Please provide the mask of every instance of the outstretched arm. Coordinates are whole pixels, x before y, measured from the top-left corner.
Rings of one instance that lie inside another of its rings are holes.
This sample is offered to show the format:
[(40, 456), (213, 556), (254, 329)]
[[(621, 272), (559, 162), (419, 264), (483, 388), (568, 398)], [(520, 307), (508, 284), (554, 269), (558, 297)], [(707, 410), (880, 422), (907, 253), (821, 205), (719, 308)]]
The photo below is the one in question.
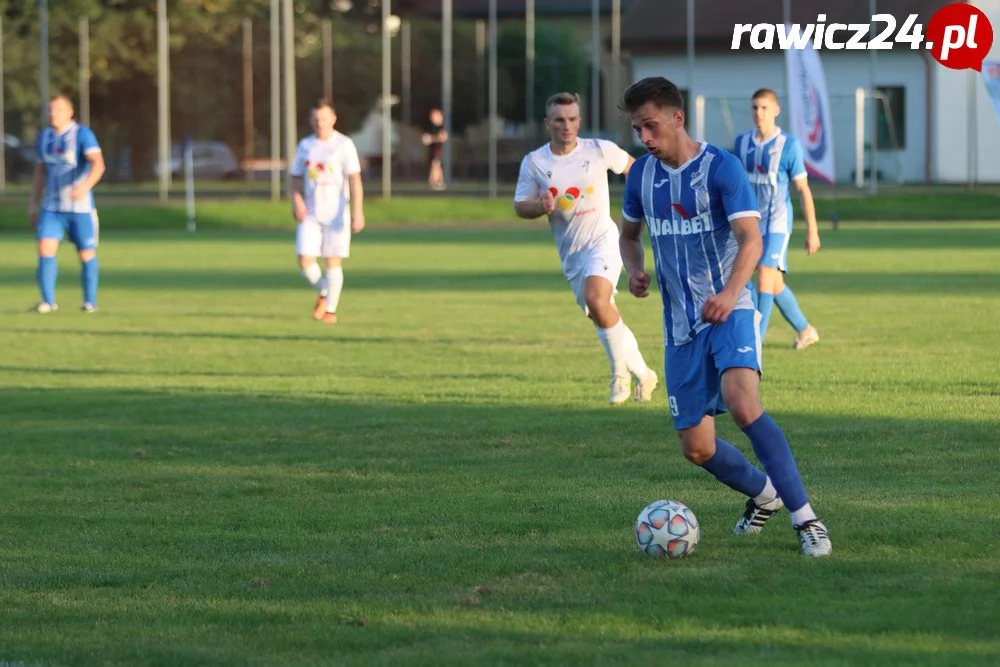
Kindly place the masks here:
[(804, 245), (808, 255), (813, 255), (819, 250), (821, 245), (819, 235), (814, 202), (807, 176), (803, 176), (794, 180), (799, 193), (800, 202), (807, 225), (807, 234)]

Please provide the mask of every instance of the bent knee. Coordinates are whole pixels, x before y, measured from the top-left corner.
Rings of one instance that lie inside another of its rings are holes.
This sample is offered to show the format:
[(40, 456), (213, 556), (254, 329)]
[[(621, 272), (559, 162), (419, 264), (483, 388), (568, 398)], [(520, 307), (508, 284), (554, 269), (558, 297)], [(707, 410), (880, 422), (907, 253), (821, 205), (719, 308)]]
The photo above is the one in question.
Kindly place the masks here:
[(689, 448), (685, 447), (683, 453), (686, 459), (697, 466), (701, 466), (714, 456), (714, 451), (710, 451), (706, 448)]
[(740, 396), (732, 401), (727, 407), (731, 417), (734, 422), (738, 427), (743, 428), (747, 427), (759, 418), (763, 411), (760, 401), (756, 398), (752, 396)]
[(92, 249), (88, 249), (86, 250), (82, 250), (78, 252), (79, 257), (82, 262), (88, 262), (96, 257), (96, 250)]

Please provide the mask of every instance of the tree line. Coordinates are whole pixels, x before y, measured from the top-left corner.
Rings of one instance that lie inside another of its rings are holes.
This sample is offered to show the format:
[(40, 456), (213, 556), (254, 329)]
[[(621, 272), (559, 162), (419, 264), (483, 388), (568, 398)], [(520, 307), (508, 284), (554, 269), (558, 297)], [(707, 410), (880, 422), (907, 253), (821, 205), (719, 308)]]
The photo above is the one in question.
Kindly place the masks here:
[[(61, 91), (78, 100), (80, 18), (89, 19), (91, 123), (111, 159), (126, 148), (137, 176), (148, 175), (155, 159), (157, 129), (157, 65), (156, 0), (49, 0), (49, 34), (50, 92)], [(223, 141), (241, 155), (244, 143), (243, 18), (252, 20), (253, 110), (256, 154), (268, 154), (270, 119), (270, 0), (169, 0), (171, 135)], [(381, 94), (381, 57), (380, 8), (377, 1), (297, 0), (295, 18), (296, 98), (299, 133), (307, 131), (305, 110), (324, 93), (322, 23), (327, 18), (332, 24), (332, 89), (342, 131), (355, 131)], [(45, 119), (41, 119), (38, 0), (2, 0), (5, 112), (5, 130), (30, 142)], [(587, 57), (578, 39), (565, 26), (539, 24), (536, 35), (535, 119), (542, 117), (544, 100), (554, 89), (583, 90), (588, 81)], [(475, 22), (455, 20), (453, 36), (453, 127), (455, 134), (481, 121), (486, 115), (487, 57), (477, 54)], [(411, 17), (411, 119), (421, 126), (431, 108), (441, 104), (441, 28), (438, 20)], [(525, 36), (522, 22), (502, 23), (498, 31), (498, 104), (500, 117), (512, 122), (525, 121)], [(393, 43), (393, 95), (401, 95), (400, 38)], [(405, 16), (406, 3), (396, 0), (392, 6)], [(396, 104), (392, 112), (398, 120), (403, 110)]]

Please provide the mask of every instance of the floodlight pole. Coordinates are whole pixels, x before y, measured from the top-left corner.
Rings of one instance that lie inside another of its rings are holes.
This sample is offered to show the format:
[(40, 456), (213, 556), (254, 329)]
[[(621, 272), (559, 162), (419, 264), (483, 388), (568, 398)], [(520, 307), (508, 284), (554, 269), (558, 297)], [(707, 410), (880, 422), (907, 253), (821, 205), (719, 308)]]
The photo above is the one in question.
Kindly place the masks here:
[(89, 35), (89, 19), (84, 17), (79, 19), (79, 89), (80, 121), (84, 126), (90, 126), (90, 58)]
[(452, 0), (442, 0), (442, 103), (445, 129), (450, 140), (445, 142), (443, 149), (443, 166), (445, 182), (450, 185), (452, 173), (452, 156), (450, 139), (452, 134), (453, 58), (453, 7)]
[(171, 179), (170, 128), (169, 87), (170, 83), (169, 72), (169, 31), (166, 0), (157, 0), (158, 84), (158, 155), (160, 168), (159, 179), (159, 201), (166, 202), (168, 198)]
[(281, 135), (280, 46), (280, 0), (271, 0), (270, 9), (270, 106), (271, 124), (270, 150), (271, 172), (271, 201), (278, 201), (281, 197), (280, 175)]
[(286, 190), (290, 192), (291, 180), (291, 170), (297, 148), (297, 121), (294, 24), (293, 0), (283, 0), (282, 16), (283, 46), (283, 63), (285, 126), (285, 137), (286, 175), (285, 180)]
[(497, 25), (497, 0), (489, 0), (489, 115), (489, 197), (493, 199), (497, 198), (498, 122), (498, 98)]
[(391, 140), (392, 136), (391, 115), (391, 36), (389, 30), (389, 25), (391, 14), (391, 0), (381, 0), (382, 66), (382, 142), (382, 198), (391, 200)]

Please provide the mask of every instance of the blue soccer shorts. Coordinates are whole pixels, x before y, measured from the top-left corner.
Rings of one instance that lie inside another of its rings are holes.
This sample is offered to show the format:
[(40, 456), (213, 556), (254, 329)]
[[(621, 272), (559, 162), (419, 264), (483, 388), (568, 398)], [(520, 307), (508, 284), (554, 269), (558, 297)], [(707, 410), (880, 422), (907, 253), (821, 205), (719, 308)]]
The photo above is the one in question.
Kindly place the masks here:
[(96, 211), (85, 213), (60, 212), (43, 210), (40, 215), (37, 227), (37, 239), (55, 239), (61, 242), (68, 233), (69, 238), (79, 251), (96, 249), (98, 244), (99, 226)]
[(763, 236), (763, 252), (759, 265), (762, 266), (775, 268), (787, 273), (788, 269), (787, 262), (788, 247), (790, 242), (791, 234), (779, 232), (769, 232)]
[(761, 372), (761, 342), (759, 334), (759, 313), (752, 309), (739, 309), (733, 311), (724, 323), (710, 326), (698, 332), (690, 342), (682, 345), (666, 345), (665, 374), (669, 405), (675, 428), (681, 430), (697, 426), (706, 415), (717, 415), (728, 411), (722, 400), (721, 389), (721, 375), (729, 368), (748, 368)]

